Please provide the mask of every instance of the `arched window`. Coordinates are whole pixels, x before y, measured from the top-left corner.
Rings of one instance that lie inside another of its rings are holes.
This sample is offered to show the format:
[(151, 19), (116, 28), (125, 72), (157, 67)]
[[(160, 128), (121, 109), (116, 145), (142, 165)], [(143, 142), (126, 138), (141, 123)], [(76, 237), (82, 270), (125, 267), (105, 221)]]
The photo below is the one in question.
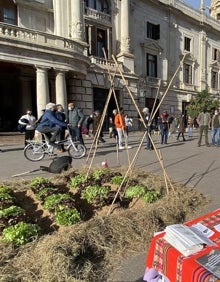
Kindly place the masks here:
[(5, 23), (10, 24), (17, 25), (17, 8), (13, 1), (14, 0), (0, 0), (0, 21)]
[(109, 5), (107, 0), (86, 0), (85, 2), (86, 6), (92, 9), (94, 9), (98, 11), (103, 12), (107, 14), (109, 14)]

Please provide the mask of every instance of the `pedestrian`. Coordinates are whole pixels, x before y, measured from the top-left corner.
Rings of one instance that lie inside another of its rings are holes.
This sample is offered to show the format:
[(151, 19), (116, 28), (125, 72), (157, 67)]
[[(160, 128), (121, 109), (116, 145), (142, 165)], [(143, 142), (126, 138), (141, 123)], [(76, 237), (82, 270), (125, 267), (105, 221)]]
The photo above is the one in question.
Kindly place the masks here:
[(40, 121), (36, 129), (43, 134), (45, 134), (47, 140), (49, 144), (50, 145), (56, 148), (57, 148), (57, 153), (61, 153), (62, 149), (60, 145), (54, 142), (58, 141), (58, 143), (61, 139), (60, 135), (61, 133), (61, 128), (66, 127), (66, 123), (57, 119), (55, 114), (56, 110), (56, 105), (53, 103), (47, 103), (45, 112), (40, 120)]
[(132, 129), (133, 123), (133, 118), (128, 116), (126, 113), (125, 118), (125, 122), (127, 133), (128, 136), (128, 132)]
[(170, 116), (169, 121), (169, 128), (168, 137), (173, 137), (176, 133), (176, 119), (172, 116)]
[[(64, 109), (62, 105), (61, 104), (57, 104), (56, 107), (55, 115), (57, 119), (61, 121), (66, 123), (66, 117)], [(60, 139), (63, 140), (65, 139), (66, 125), (65, 127), (61, 127), (60, 135)], [(61, 149), (64, 153), (65, 152), (64, 145), (65, 144), (61, 144)]]
[(152, 124), (150, 124), (150, 113), (149, 108), (145, 107), (144, 109), (143, 107), (142, 114), (143, 112), (143, 117), (146, 127), (147, 131), (146, 136), (146, 145), (145, 149), (148, 150), (152, 150), (154, 149), (152, 145), (151, 138), (150, 140), (149, 134), (151, 137), (151, 133), (153, 128), (152, 129)]
[(23, 125), (25, 128), (25, 136), (24, 145), (25, 147), (28, 143), (27, 140), (33, 140), (35, 135), (36, 119), (34, 115), (32, 115), (32, 110), (28, 109), (26, 110), (26, 114), (21, 116), (18, 122), (20, 124), (18, 125)]
[[(123, 149), (125, 148), (129, 149), (133, 147), (129, 146), (128, 145), (128, 136), (126, 131), (125, 118), (124, 109), (122, 108), (120, 108), (120, 112), (115, 115), (114, 123), (117, 131), (118, 139), (118, 143), (119, 149)], [(123, 146), (123, 137), (124, 135), (125, 142), (125, 146)]]
[(205, 142), (206, 146), (209, 146), (208, 135), (208, 130), (210, 126), (211, 122), (211, 117), (209, 113), (208, 113), (206, 108), (203, 108), (202, 112), (200, 112), (197, 118), (197, 122), (199, 126), (199, 132), (198, 147), (202, 146), (201, 145), (202, 138), (203, 132), (205, 136)]
[(179, 118), (178, 130), (178, 134), (176, 140), (179, 140), (180, 136), (182, 136), (182, 141), (186, 141), (185, 138), (184, 134), (185, 132), (185, 118), (184, 114), (181, 114)]
[(192, 138), (193, 134), (194, 119), (189, 115), (188, 114), (187, 120), (188, 134), (188, 138)]
[(86, 122), (86, 128), (87, 132), (86, 136), (89, 137), (90, 137), (90, 131), (92, 133), (91, 125), (93, 124), (93, 114), (90, 114), (87, 118), (85, 124)]
[[(212, 118), (211, 123), (211, 129), (212, 127), (211, 135), (212, 145), (215, 146), (215, 145), (220, 146), (220, 116), (219, 111), (220, 110), (216, 109)], [(216, 137), (217, 134), (217, 143), (215, 138)]]
[(114, 126), (113, 119), (110, 115), (109, 120), (109, 138), (112, 138), (113, 136), (113, 128)]
[[(99, 144), (99, 142), (103, 143), (107, 142), (103, 139), (103, 133), (102, 128), (103, 127), (99, 128), (100, 126), (101, 118), (101, 114), (99, 110), (96, 110), (93, 115), (93, 135), (97, 137), (98, 141)], [(99, 135), (97, 132), (99, 129)], [(98, 134), (98, 136), (95, 135)]]
[(84, 119), (84, 115), (82, 109), (77, 108), (73, 102), (71, 102), (68, 104), (68, 108), (67, 121), (70, 127), (70, 132), (72, 137), (74, 138), (76, 137), (81, 144), (84, 145), (84, 141), (82, 135), (82, 126)]
[(169, 115), (166, 110), (164, 110), (161, 115), (160, 118), (161, 118), (161, 122), (160, 126), (161, 130), (161, 144), (167, 144), (168, 135), (169, 131)]

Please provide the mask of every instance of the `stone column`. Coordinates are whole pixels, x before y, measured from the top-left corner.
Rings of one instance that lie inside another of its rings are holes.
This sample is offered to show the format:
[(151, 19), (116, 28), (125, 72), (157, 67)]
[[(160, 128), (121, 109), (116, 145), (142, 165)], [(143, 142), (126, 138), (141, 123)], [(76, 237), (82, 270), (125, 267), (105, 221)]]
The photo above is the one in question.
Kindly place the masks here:
[(54, 16), (54, 34), (59, 36), (68, 37), (69, 37), (69, 31), (67, 27), (69, 26), (69, 15), (70, 7), (69, 0), (62, 1), (58, 0), (53, 0)]
[(123, 63), (124, 67), (129, 71), (133, 73), (134, 73), (134, 56), (130, 53), (131, 49), (130, 40), (130, 30), (129, 25), (130, 21), (132, 21), (130, 17), (130, 0), (122, 0), (121, 3), (121, 45), (120, 52), (117, 56), (118, 61)]
[(130, 6), (130, 0), (122, 0), (121, 3), (121, 53), (130, 53), (130, 37), (129, 20), (130, 12), (129, 14)]
[(36, 77), (37, 99), (37, 116), (40, 117), (42, 113), (42, 109), (45, 109), (46, 104), (49, 102), (49, 94), (48, 75), (48, 70), (49, 68), (44, 67), (40, 67), (36, 66), (37, 70), (36, 72), (37, 78)]
[(56, 91), (56, 104), (61, 104), (66, 110), (67, 108), (67, 93), (66, 86), (65, 71), (61, 70), (56, 70), (56, 79), (55, 83)]
[(207, 46), (206, 48), (207, 37), (206, 33), (203, 31), (201, 31), (200, 34), (200, 45), (199, 43), (200, 49), (200, 63), (199, 61), (200, 67), (200, 87), (200, 91), (205, 90), (207, 87), (207, 67), (206, 63), (207, 59)]
[(70, 18), (70, 34), (72, 38), (73, 39), (81, 41), (84, 41), (83, 34), (83, 1), (79, 0), (73, 0), (75, 1), (71, 1), (69, 9), (70, 13), (71, 13)]

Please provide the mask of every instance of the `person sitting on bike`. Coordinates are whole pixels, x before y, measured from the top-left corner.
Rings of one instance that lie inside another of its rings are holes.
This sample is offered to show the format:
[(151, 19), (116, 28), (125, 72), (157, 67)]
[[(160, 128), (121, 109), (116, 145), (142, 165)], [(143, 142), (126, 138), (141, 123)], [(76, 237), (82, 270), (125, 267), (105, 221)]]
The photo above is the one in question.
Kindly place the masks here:
[(55, 115), (56, 107), (57, 106), (53, 103), (49, 103), (46, 106), (46, 108), (45, 112), (40, 121), (36, 129), (43, 134), (49, 139), (49, 144), (58, 149), (58, 151), (62, 152), (60, 145), (56, 144), (55, 141), (60, 141), (61, 139), (60, 133), (62, 128), (66, 127), (66, 123), (57, 119)]

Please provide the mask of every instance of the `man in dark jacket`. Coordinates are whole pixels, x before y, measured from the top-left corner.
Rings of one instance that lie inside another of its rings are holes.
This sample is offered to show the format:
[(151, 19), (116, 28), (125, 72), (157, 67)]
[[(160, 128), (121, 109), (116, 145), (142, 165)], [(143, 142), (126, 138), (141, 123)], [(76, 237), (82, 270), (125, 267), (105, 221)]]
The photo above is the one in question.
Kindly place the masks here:
[(84, 115), (81, 109), (78, 109), (73, 102), (72, 102), (68, 104), (68, 110), (67, 121), (70, 127), (70, 131), (73, 138), (74, 137), (76, 136), (80, 143), (84, 145), (84, 141), (82, 135), (82, 131), (81, 133), (82, 126), (84, 119)]
[(60, 137), (61, 129), (66, 127), (66, 123), (57, 119), (55, 115), (56, 107), (57, 106), (53, 103), (48, 103), (46, 106), (46, 110), (39, 123), (36, 129), (37, 130), (43, 134), (45, 134), (49, 140), (49, 144), (59, 149), (60, 149), (60, 146), (55, 143), (56, 139), (58, 141), (60, 141)]

